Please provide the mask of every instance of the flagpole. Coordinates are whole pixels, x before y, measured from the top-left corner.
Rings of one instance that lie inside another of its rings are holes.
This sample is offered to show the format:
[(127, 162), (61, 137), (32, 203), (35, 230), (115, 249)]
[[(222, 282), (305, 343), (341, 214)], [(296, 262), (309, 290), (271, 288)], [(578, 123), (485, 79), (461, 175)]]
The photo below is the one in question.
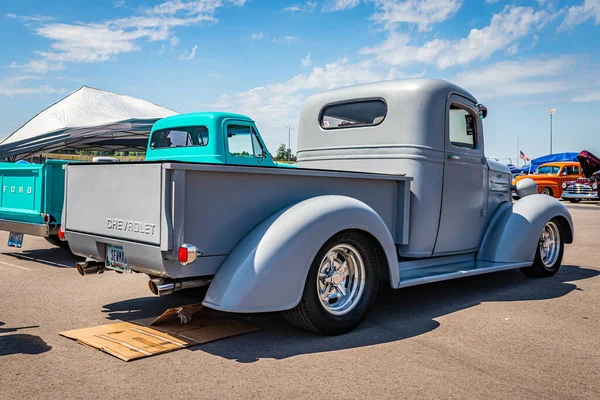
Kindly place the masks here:
[(518, 156), (516, 160), (517, 164), (516, 167), (519, 168), (520, 151), (520, 138), (518, 138), (517, 141), (517, 150)]

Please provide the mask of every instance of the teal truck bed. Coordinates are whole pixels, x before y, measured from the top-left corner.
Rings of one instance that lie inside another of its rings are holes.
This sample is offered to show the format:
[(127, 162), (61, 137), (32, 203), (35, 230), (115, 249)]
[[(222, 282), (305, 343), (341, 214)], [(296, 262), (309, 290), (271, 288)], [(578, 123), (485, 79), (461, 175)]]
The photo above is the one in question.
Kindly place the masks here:
[[(49, 160), (43, 164), (14, 163), (0, 162), (1, 195), (0, 200), (0, 229), (14, 233), (26, 234), (40, 236), (55, 240), (61, 219), (64, 199), (64, 171), (62, 167), (69, 161)], [(21, 247), (18, 242), (16, 247)]]

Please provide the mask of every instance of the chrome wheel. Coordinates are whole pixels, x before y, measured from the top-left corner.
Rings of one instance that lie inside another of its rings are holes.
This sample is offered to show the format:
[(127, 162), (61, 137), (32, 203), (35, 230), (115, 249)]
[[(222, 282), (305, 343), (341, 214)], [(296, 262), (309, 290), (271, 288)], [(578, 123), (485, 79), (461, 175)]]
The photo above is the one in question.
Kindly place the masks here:
[(540, 193), (540, 194), (547, 195), (551, 195), (551, 192), (549, 188), (543, 188)]
[(539, 252), (541, 261), (546, 268), (552, 268), (558, 260), (561, 248), (560, 231), (556, 223), (552, 221), (549, 221), (544, 228), (539, 240)]
[(317, 276), (317, 284), (318, 296), (321, 304), (326, 311), (334, 315), (344, 315), (351, 311), (359, 301), (362, 295), (365, 284), (365, 265), (360, 254), (354, 247), (344, 244), (340, 244), (329, 250), (321, 262), (319, 268)]

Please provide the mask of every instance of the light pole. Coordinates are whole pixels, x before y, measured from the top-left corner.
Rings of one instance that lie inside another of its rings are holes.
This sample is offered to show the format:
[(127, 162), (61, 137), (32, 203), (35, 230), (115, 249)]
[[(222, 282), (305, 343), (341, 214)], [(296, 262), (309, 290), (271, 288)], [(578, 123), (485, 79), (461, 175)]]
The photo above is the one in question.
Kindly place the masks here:
[(556, 111), (556, 108), (549, 108), (545, 110), (546, 113), (550, 115), (550, 154), (553, 154), (552, 145), (552, 118)]
[(295, 129), (291, 126), (287, 126), (286, 128), (288, 129), (288, 162), (291, 162), (291, 130)]

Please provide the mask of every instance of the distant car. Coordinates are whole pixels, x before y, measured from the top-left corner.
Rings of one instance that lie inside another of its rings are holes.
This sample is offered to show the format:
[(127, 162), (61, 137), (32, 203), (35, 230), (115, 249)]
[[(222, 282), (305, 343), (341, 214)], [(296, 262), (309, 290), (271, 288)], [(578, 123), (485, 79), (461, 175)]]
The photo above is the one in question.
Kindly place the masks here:
[(98, 157), (93, 157), (92, 162), (97, 163), (116, 162), (118, 162), (118, 159), (114, 157), (102, 156), (96, 156)]
[(600, 200), (600, 159), (588, 151), (583, 151), (577, 156), (584, 176), (580, 177), (576, 180), (563, 183), (563, 189), (562, 198), (574, 203), (578, 203), (582, 200)]
[(579, 162), (555, 162), (543, 164), (538, 167), (533, 174), (519, 176), (515, 178), (514, 183), (515, 184), (521, 180), (527, 178), (534, 180), (538, 186), (538, 193), (551, 196), (557, 198), (561, 198), (564, 183), (577, 180), (578, 178), (585, 177), (583, 176)]

